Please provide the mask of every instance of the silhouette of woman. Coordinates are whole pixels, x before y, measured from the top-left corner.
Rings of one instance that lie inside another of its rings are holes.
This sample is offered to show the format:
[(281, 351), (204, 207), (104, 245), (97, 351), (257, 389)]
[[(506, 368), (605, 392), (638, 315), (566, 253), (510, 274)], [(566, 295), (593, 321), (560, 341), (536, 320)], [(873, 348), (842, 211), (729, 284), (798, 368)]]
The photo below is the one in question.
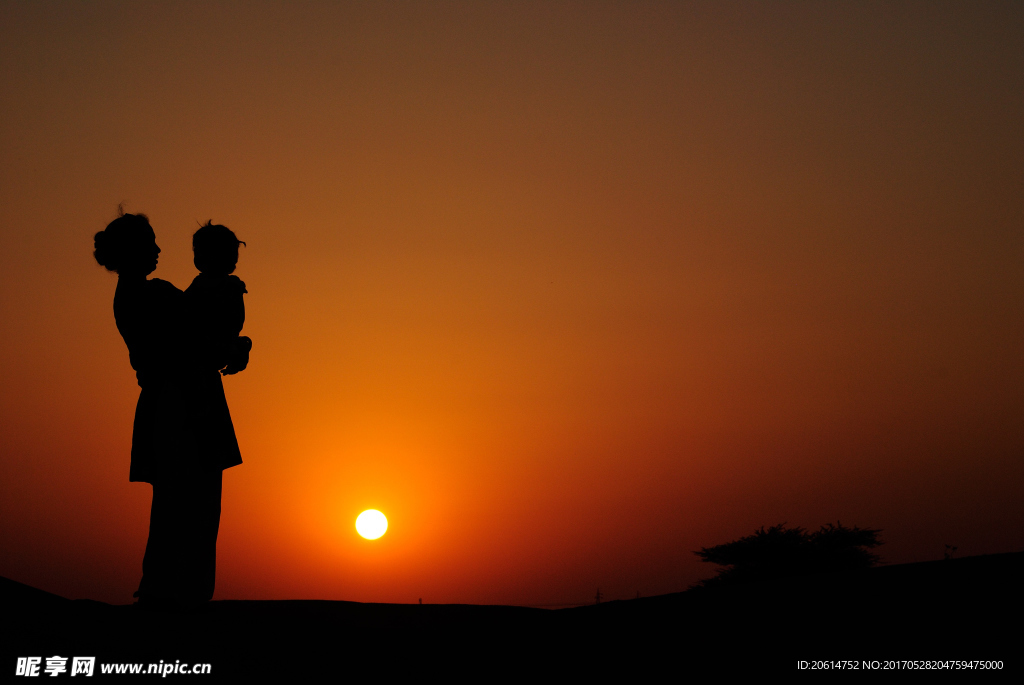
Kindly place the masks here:
[[(137, 595), (141, 606), (164, 607), (196, 605), (211, 599), (214, 589), (223, 469), (241, 462), (221, 384), (208, 380), (209, 370), (199, 369), (194, 360), (202, 356), (187, 345), (189, 322), (183, 293), (167, 281), (147, 278), (156, 268), (160, 251), (146, 215), (119, 212), (119, 216), (95, 236), (95, 258), (102, 266), (119, 274), (114, 299), (114, 320), (129, 350), (129, 361), (135, 370), (141, 390), (134, 423), (129, 481), (152, 483), (153, 491), (149, 536), (143, 563), (143, 575)], [(208, 444), (214, 435), (216, 445)]]

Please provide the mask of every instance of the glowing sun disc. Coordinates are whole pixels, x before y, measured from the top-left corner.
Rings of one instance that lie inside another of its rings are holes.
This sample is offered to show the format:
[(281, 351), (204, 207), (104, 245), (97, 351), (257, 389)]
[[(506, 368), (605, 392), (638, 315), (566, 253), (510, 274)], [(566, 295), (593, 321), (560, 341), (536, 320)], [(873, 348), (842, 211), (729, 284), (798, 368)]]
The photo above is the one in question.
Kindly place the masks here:
[(371, 509), (362, 512), (356, 519), (355, 526), (358, 533), (363, 537), (370, 540), (378, 539), (386, 532), (388, 525), (387, 520), (383, 513), (377, 510)]

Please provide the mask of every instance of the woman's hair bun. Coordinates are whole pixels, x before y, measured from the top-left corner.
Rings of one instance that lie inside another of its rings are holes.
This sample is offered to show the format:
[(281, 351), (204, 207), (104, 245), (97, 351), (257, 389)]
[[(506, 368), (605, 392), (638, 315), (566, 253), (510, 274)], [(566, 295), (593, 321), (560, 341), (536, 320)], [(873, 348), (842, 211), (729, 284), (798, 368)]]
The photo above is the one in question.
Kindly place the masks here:
[(109, 236), (104, 229), (96, 233), (94, 237), (94, 257), (98, 263), (109, 271), (117, 271), (117, 266), (113, 259), (113, 255), (109, 247)]

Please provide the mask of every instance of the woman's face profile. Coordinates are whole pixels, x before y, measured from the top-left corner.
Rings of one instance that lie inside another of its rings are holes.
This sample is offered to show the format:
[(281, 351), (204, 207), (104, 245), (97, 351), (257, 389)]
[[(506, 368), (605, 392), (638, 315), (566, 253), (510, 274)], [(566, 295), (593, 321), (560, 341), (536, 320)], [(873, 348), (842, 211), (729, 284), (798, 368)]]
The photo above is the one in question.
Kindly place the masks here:
[(150, 245), (150, 252), (151, 256), (146, 265), (152, 264), (151, 265), (146, 273), (147, 275), (153, 272), (157, 267), (159, 257), (158, 256), (161, 251), (155, 241), (155, 236)]
[(145, 276), (151, 274), (157, 267), (159, 256), (161, 251), (155, 240), (155, 235), (151, 228), (147, 232), (139, 236), (138, 240), (132, 247), (127, 267), (121, 270), (131, 274), (136, 274)]

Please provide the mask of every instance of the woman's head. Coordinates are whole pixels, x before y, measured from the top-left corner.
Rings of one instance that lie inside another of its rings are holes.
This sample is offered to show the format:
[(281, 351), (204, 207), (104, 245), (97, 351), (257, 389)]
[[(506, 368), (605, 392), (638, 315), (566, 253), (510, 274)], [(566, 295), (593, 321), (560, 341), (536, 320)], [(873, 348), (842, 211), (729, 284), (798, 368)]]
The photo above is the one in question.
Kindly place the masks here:
[(107, 225), (105, 229), (95, 234), (94, 241), (94, 256), (100, 265), (121, 275), (137, 275), (146, 276), (156, 269), (160, 249), (156, 244), (154, 232), (145, 214), (127, 214), (119, 207), (118, 217)]

